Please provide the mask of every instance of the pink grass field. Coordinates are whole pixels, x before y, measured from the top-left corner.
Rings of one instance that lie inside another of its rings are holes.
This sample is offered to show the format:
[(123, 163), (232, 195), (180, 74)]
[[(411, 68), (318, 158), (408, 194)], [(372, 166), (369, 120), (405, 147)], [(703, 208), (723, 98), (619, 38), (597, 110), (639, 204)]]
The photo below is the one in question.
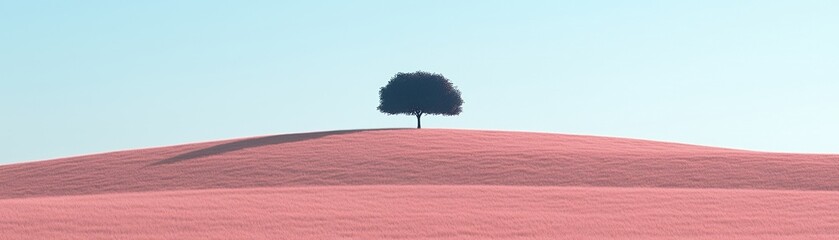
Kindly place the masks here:
[(630, 139), (538, 133), (429, 129), (380, 129), (288, 134), (127, 151), (0, 166), (0, 239), (839, 239), (839, 155), (766, 153)]

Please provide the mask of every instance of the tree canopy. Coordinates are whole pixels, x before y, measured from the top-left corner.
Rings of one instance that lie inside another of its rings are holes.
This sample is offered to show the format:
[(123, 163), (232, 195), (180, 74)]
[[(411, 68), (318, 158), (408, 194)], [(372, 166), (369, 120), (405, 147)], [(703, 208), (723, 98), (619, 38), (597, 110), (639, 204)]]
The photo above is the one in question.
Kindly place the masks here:
[(421, 128), (420, 119), (421, 115), (459, 115), (462, 111), (462, 100), (460, 91), (446, 78), (441, 74), (419, 71), (411, 73), (405, 73), (399, 72), (389, 81), (387, 85), (381, 88), (379, 92), (380, 96), (380, 104), (377, 109), (382, 112), (390, 115), (395, 114), (400, 114), (413, 115), (417, 117), (417, 128)]

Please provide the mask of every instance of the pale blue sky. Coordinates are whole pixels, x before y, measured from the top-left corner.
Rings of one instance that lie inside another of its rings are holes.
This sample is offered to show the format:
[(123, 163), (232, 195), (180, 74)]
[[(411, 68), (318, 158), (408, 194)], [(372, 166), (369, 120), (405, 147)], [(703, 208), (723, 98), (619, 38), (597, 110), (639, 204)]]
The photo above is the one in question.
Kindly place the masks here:
[(424, 127), (531, 131), (626, 137), (765, 151), (839, 153), (839, 1), (303, 1), (7, 1), (0, 5), (0, 163), (20, 162), (119, 150), (259, 135), (343, 129), (415, 127), (412, 116), (388, 116), (377, 112), (378, 90), (394, 73), (421, 70), (442, 73), (463, 91), (464, 113), (455, 117), (432, 116), (423, 118)]

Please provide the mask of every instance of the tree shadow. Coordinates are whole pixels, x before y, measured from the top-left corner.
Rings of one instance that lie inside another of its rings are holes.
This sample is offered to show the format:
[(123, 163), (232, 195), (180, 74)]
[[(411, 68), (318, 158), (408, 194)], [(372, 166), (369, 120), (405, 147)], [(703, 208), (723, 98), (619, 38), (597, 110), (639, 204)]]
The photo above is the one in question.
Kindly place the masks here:
[(307, 133), (286, 134), (246, 139), (222, 144), (202, 149), (192, 151), (181, 154), (149, 164), (148, 166), (153, 166), (157, 165), (170, 164), (192, 159), (235, 151), (244, 149), (270, 145), (280, 144), (303, 141), (320, 138), (333, 135), (347, 134), (351, 133), (367, 131), (394, 130), (395, 129), (362, 129), (358, 130), (346, 130), (319, 132)]

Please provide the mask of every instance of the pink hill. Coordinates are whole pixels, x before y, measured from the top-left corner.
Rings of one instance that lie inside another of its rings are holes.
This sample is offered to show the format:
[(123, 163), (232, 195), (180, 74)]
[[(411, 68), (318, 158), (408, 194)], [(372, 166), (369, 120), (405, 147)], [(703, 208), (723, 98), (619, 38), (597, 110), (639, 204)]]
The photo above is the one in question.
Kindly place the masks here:
[(0, 239), (80, 239), (103, 238), (132, 239), (337, 239), (403, 238), (417, 239), (839, 239), (839, 155), (766, 153), (620, 138), (513, 132), (421, 129), (361, 130), (280, 135), (117, 152), (45, 161), (0, 166)]

